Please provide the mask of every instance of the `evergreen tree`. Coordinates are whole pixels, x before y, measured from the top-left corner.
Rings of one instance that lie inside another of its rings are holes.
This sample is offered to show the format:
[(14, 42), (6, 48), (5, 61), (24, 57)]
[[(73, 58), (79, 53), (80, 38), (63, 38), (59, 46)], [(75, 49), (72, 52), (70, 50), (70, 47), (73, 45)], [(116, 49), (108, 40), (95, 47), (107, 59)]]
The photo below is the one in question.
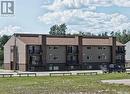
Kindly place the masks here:
[(66, 31), (67, 27), (65, 23), (64, 24), (58, 25), (53, 25), (50, 29), (50, 30), (49, 34), (52, 35), (66, 35)]

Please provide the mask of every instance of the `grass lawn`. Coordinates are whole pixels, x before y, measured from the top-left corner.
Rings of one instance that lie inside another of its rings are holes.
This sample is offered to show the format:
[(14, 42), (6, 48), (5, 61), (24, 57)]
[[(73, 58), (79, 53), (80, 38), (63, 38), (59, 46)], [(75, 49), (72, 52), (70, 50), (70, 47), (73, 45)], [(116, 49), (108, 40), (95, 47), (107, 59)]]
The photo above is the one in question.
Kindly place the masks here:
[(92, 76), (67, 76), (49, 77), (22, 77), (4, 78), (0, 78), (0, 94), (130, 94), (130, 86), (121, 85), (113, 84), (104, 84), (100, 82), (100, 80), (113, 79), (130, 79), (130, 76), (124, 73), (114, 73), (110, 74), (103, 74)]

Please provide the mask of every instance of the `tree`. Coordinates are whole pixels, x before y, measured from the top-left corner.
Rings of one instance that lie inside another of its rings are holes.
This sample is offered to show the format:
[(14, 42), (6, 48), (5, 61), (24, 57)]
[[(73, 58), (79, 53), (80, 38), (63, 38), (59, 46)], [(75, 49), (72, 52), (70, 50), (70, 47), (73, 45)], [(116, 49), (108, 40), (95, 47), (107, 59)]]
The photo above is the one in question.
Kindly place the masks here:
[(111, 36), (115, 36), (115, 34), (113, 30), (110, 34)]
[(108, 32), (105, 32), (100, 35), (102, 36), (108, 36)]
[(65, 23), (63, 24), (62, 24), (59, 26), (60, 30), (59, 28), (60, 31), (61, 36), (62, 35), (66, 35), (66, 33), (67, 27)]
[(3, 47), (7, 41), (8, 41), (11, 36), (6, 35), (2, 35), (4, 36), (0, 37), (0, 49), (3, 50)]
[(0, 66), (2, 62), (1, 61), (3, 61), (4, 57), (4, 52), (5, 51), (1, 50), (0, 51)]
[(115, 32), (115, 37), (118, 39), (116, 40), (124, 44), (128, 42), (129, 40), (130, 42), (130, 36), (129, 31), (128, 33), (126, 29), (125, 28), (122, 32), (118, 31), (119, 32)]
[(10, 36), (6, 35), (2, 35), (4, 36), (0, 37), (0, 64), (1, 66), (3, 62), (2, 62), (4, 58), (4, 47), (3, 47), (8, 40), (9, 40)]
[(80, 31), (79, 30), (78, 35), (85, 36), (85, 32)]
[(53, 25), (50, 29), (49, 34), (52, 35), (66, 35), (66, 31), (67, 27), (65, 23), (64, 24), (58, 25)]

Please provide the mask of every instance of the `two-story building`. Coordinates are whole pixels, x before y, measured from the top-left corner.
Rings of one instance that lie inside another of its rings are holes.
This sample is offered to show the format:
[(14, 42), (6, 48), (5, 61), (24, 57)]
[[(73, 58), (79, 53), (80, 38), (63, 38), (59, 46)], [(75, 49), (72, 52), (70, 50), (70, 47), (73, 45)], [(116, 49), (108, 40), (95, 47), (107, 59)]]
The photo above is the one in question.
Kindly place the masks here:
[(100, 69), (104, 65), (108, 66), (111, 64), (117, 64), (123, 67), (125, 66), (125, 54), (124, 45), (117, 41), (115, 37), (105, 37), (91, 36), (93, 37), (85, 36), (76, 36), (72, 35), (58, 36), (49, 35), (35, 34), (14, 34), (8, 41), (5, 45), (4, 48), (4, 68), (7, 69), (12, 70), (31, 71), (43, 71), (64, 70), (95, 70)]

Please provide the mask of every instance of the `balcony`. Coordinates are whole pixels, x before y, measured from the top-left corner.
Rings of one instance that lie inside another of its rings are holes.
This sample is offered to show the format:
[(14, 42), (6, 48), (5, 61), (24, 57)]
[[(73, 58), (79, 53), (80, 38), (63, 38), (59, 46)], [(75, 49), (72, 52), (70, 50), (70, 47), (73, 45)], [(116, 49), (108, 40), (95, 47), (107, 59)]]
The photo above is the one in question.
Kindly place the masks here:
[(79, 64), (78, 61), (67, 61), (66, 64), (69, 65), (78, 65)]
[(116, 50), (116, 53), (125, 53), (127, 51), (125, 50)]

